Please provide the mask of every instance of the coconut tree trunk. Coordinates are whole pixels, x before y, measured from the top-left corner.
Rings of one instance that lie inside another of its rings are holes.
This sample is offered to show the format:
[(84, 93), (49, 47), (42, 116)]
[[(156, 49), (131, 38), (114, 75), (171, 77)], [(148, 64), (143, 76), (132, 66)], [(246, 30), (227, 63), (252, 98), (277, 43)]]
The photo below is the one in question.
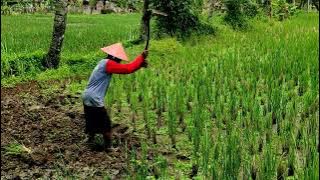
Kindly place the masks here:
[(268, 0), (266, 1), (267, 5), (267, 9), (269, 18), (272, 18), (273, 14), (272, 13), (272, 0)]
[(272, 3), (272, 0), (269, 0), (269, 15), (271, 19), (273, 15)]
[(55, 14), (53, 30), (52, 37), (52, 41), (49, 50), (48, 54), (47, 54), (45, 64), (47, 68), (56, 68), (59, 66), (61, 49), (63, 44), (65, 29), (66, 29), (67, 9), (67, 1), (65, 0), (56, 0), (55, 5)]

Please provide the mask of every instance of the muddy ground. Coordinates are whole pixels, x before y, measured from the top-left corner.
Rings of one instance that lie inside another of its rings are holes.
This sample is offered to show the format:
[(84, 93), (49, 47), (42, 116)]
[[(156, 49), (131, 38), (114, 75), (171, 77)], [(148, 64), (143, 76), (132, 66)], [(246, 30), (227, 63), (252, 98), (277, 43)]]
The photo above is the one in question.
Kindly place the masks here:
[[(64, 86), (52, 95), (43, 95), (45, 87), (41, 87), (37, 82), (30, 82), (30, 83), (17, 86), (13, 88), (1, 88), (1, 179), (34, 179), (38, 178), (53, 179), (68, 177), (74, 177), (77, 179), (102, 179), (107, 175), (112, 179), (123, 179), (127, 173), (128, 167), (127, 168), (128, 157), (125, 151), (134, 147), (138, 149), (140, 148), (138, 137), (133, 134), (130, 128), (122, 124), (113, 124), (114, 128), (114, 146), (119, 147), (118, 150), (108, 153), (98, 150), (94, 150), (85, 143), (86, 137), (84, 133), (84, 128), (85, 124), (80, 95), (73, 95), (63, 94)], [(15, 155), (8, 154), (7, 147), (11, 144), (16, 142), (25, 146), (27, 150)]]

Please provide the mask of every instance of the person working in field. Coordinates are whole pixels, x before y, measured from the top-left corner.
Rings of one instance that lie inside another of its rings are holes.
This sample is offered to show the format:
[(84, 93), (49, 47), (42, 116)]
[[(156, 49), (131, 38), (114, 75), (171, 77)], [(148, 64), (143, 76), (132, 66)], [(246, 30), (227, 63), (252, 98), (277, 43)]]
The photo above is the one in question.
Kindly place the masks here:
[(112, 144), (112, 132), (111, 121), (108, 115), (104, 106), (104, 102), (105, 96), (109, 86), (111, 80), (112, 74), (128, 74), (132, 73), (136, 71), (142, 67), (147, 67), (146, 56), (147, 58), (148, 52), (146, 50), (140, 55), (132, 62), (128, 64), (120, 64), (121, 61), (128, 61), (127, 56), (121, 43), (117, 43), (107, 47), (101, 48), (103, 52), (107, 53), (107, 57), (99, 62), (93, 71), (89, 79), (89, 82), (83, 94), (83, 98), (84, 110), (86, 122), (86, 127), (85, 131), (88, 136), (88, 143), (91, 144), (94, 142), (94, 138), (95, 134), (103, 134), (104, 141), (104, 145), (107, 151), (111, 148)]

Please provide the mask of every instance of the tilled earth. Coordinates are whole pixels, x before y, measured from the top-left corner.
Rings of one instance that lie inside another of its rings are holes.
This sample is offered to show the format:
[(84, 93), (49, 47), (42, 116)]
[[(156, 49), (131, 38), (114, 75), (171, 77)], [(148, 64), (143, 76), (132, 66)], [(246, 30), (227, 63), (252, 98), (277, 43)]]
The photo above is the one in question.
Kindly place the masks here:
[[(59, 92), (52, 96), (43, 95), (41, 87), (36, 81), (13, 88), (1, 88), (1, 179), (34, 179), (38, 178), (53, 179), (68, 177), (73, 177), (77, 179), (103, 179), (106, 175), (113, 179), (122, 179), (127, 172), (127, 168), (128, 156), (126, 152), (134, 147), (138, 148), (140, 147), (138, 138), (131, 132), (131, 128), (120, 124), (114, 124), (113, 127), (114, 146), (118, 146), (118, 150), (109, 153), (102, 151), (94, 150), (85, 143), (86, 137), (84, 133), (84, 116), (81, 103), (80, 96), (68, 95)], [(17, 143), (24, 146), (26, 151), (13, 155), (8, 153), (8, 148), (13, 143)]]

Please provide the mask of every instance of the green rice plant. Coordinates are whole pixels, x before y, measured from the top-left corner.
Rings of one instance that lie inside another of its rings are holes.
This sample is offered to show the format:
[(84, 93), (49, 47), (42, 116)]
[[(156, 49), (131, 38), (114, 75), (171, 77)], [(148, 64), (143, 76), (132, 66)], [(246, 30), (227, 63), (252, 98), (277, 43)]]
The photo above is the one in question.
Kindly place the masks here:
[(139, 98), (142, 102), (142, 107), (141, 105), (144, 124), (145, 130), (148, 138), (151, 139), (153, 135), (153, 138), (155, 144), (156, 142), (156, 136), (155, 138), (156, 133), (155, 129), (153, 129), (155, 125), (155, 121), (153, 117), (153, 114), (150, 110), (152, 106), (152, 94), (151, 89), (146, 86), (150, 81), (146, 78), (148, 77), (147, 70), (145, 73), (140, 76), (138, 81), (142, 83), (141, 86), (142, 93), (140, 95), (141, 98)]
[(230, 117), (232, 120), (236, 120), (237, 116), (237, 106), (236, 108), (237, 104), (236, 103), (237, 99), (234, 92), (232, 91), (231, 90), (230, 101), (229, 105), (230, 105), (229, 109)]
[(3, 53), (7, 53), (8, 52), (8, 48), (6, 42), (1, 42), (1, 50)]
[(210, 125), (208, 128), (206, 124), (204, 128), (204, 135), (202, 137), (202, 144), (201, 151), (202, 163), (201, 163), (203, 175), (206, 177), (210, 176), (209, 175), (209, 166), (210, 154), (212, 146), (212, 142), (210, 134)]
[(158, 171), (160, 172), (157, 172), (159, 177), (158, 179), (164, 179), (164, 180), (169, 178), (168, 173), (168, 164), (169, 166), (167, 159), (165, 157), (161, 156), (157, 156), (155, 159), (155, 161), (153, 165), (153, 168), (157, 170)]
[(287, 167), (288, 169), (287, 176), (296, 176), (296, 172), (298, 165), (296, 158), (296, 153), (297, 153), (295, 149), (296, 148), (290, 148), (288, 156), (288, 167)]
[(129, 179), (136, 179), (141, 180), (146, 179), (148, 178), (150, 174), (149, 172), (152, 167), (149, 164), (147, 159), (148, 153), (148, 146), (143, 140), (141, 143), (141, 154), (137, 152), (137, 149), (133, 148), (135, 149), (131, 150), (130, 159), (130, 176), (126, 177)]
[(114, 100), (113, 104), (114, 102), (116, 109), (116, 115), (119, 116), (121, 115), (122, 109), (122, 102), (123, 92), (122, 94), (123, 90), (123, 83), (124, 83), (121, 79), (115, 78), (114, 79), (113, 84), (114, 92), (117, 98), (115, 99)]
[(261, 177), (259, 178), (266, 179), (272, 179), (276, 177), (276, 168), (278, 160), (276, 156), (275, 155), (274, 148), (271, 146), (273, 145), (267, 145), (263, 154), (264, 154), (264, 157), (261, 163)]
[(142, 150), (141, 159), (139, 161), (139, 167), (138, 172), (137, 170), (138, 175), (137, 179), (145, 179), (148, 175), (148, 169), (149, 169), (147, 161), (148, 148), (146, 143), (143, 142), (141, 146)]
[(178, 122), (183, 132), (184, 132), (186, 127), (186, 123), (184, 121), (186, 109), (185, 104), (185, 90), (182, 84), (180, 83), (179, 82), (176, 88), (175, 106), (177, 115)]
[(281, 90), (277, 88), (272, 92), (271, 99), (272, 115), (273, 124), (278, 124), (278, 123), (280, 120), (280, 109), (281, 103), (280, 105), (281, 101)]
[(131, 169), (129, 169), (130, 177), (135, 178), (136, 178), (137, 175), (136, 175), (138, 167), (137, 155), (136, 150), (134, 147), (131, 151), (130, 156), (130, 166), (127, 166)]
[(255, 161), (256, 155), (250, 156), (252, 155), (244, 154), (243, 153), (242, 159), (243, 159), (242, 178), (247, 179), (253, 179), (252, 175), (253, 176), (255, 176), (256, 171), (255, 173), (254, 171), (256, 170), (254, 170), (255, 166)]
[(241, 158), (240, 141), (237, 132), (233, 131), (227, 137), (227, 142), (225, 145), (224, 153), (223, 170), (223, 176), (227, 179), (232, 179), (237, 177), (240, 169), (241, 163)]
[(136, 121), (138, 110), (138, 93), (136, 92), (131, 92), (130, 95), (130, 100), (131, 116), (131, 120), (134, 132), (135, 130), (136, 132)]
[(163, 112), (165, 112), (164, 105), (165, 107), (165, 101), (166, 97), (164, 93), (165, 89), (164, 82), (163, 84), (162, 79), (158, 78), (160, 79), (156, 81), (155, 90), (152, 92), (154, 92), (154, 96), (156, 99), (155, 98), (156, 105), (155, 105), (157, 117), (157, 127), (159, 127), (163, 124), (162, 119)]
[(156, 120), (157, 116), (155, 112), (151, 110), (148, 111), (149, 126), (151, 130), (151, 135), (153, 144), (157, 144), (158, 140), (157, 142), (157, 125), (156, 127), (157, 122)]
[(213, 145), (213, 149), (212, 154), (213, 152), (213, 157), (210, 164), (211, 176), (214, 179), (219, 179), (220, 175), (219, 163), (218, 159), (219, 161), (219, 145), (220, 144), (216, 143)]
[(202, 127), (201, 127), (203, 119), (201, 118), (202, 116), (201, 110), (197, 103), (196, 106), (196, 107), (192, 112), (192, 122), (193, 124), (192, 133), (193, 151), (193, 155), (196, 160), (196, 161), (198, 165), (198, 161), (199, 155), (198, 153), (200, 148), (201, 132)]
[(314, 179), (319, 178), (319, 156), (315, 147), (310, 147), (310, 149), (308, 149), (308, 152), (306, 157), (306, 161), (305, 170), (302, 177), (300, 178), (307, 179)]
[(175, 104), (176, 106), (175, 100), (176, 102), (175, 96), (176, 92), (175, 91), (175, 86), (172, 84), (168, 89), (169, 93), (168, 94), (168, 123), (167, 121), (168, 128), (169, 138), (170, 136), (172, 147), (175, 148), (176, 148), (176, 136), (177, 118), (177, 114)]

